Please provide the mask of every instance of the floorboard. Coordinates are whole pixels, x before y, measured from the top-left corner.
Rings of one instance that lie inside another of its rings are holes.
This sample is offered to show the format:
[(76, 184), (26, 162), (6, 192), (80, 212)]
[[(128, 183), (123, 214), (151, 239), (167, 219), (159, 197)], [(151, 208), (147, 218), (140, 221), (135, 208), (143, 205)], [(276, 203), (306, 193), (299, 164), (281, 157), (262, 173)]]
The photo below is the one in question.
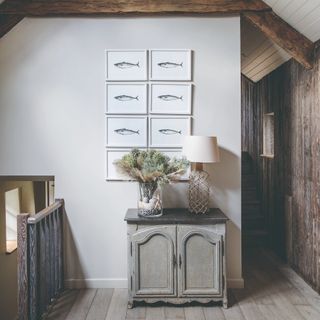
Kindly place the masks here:
[(214, 306), (210, 307), (208, 306), (204, 306), (203, 308), (205, 319), (206, 320), (225, 320), (225, 317), (222, 310), (221, 310), (222, 308), (218, 306)]
[(320, 320), (320, 296), (310, 287), (291, 269), (271, 254), (258, 251), (244, 257), (244, 265), (245, 289), (229, 289), (230, 305), (229, 309), (224, 309), (218, 305), (189, 305), (179, 306), (164, 304), (158, 304), (149, 306), (141, 304), (132, 309), (127, 309), (127, 289), (96, 289), (66, 290), (55, 302), (44, 319), (49, 320), (185, 320)]
[(165, 319), (171, 320), (174, 319), (185, 319), (184, 308), (180, 306), (166, 306), (165, 309)]
[(146, 316), (146, 307), (138, 306), (132, 309), (127, 309), (126, 319), (134, 319), (145, 320)]
[(153, 307), (147, 307), (146, 310), (146, 320), (165, 320), (165, 315), (164, 308), (163, 306), (157, 307)]
[(114, 289), (98, 289), (90, 308), (90, 309), (86, 318), (86, 320), (96, 320), (105, 319), (107, 314), (108, 310), (113, 294)]
[(80, 291), (76, 290), (66, 290), (55, 302), (51, 308), (50, 308), (48, 316), (47, 315), (46, 320), (65, 320), (71, 309)]
[(127, 307), (127, 289), (115, 289), (112, 298), (107, 315), (106, 320), (124, 320), (126, 319)]
[(197, 306), (191, 307), (193, 306), (189, 306), (184, 308), (185, 320), (196, 320), (194, 319), (201, 320), (205, 320), (205, 316), (202, 307)]
[(66, 320), (86, 320), (86, 318), (90, 309), (95, 296), (97, 292), (97, 289), (81, 289), (78, 294), (76, 299), (70, 311), (66, 317)]

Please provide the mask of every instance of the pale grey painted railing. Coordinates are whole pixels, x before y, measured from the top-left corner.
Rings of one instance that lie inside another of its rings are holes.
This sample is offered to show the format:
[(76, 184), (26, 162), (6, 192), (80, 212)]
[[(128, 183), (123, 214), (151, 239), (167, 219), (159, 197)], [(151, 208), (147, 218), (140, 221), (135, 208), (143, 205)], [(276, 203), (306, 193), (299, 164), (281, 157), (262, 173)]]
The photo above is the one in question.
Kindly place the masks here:
[(18, 315), (19, 320), (36, 320), (41, 318), (54, 298), (62, 291), (64, 279), (63, 270), (63, 227), (64, 201), (60, 199), (50, 206), (41, 211), (35, 215), (21, 214), (17, 216), (18, 230)]

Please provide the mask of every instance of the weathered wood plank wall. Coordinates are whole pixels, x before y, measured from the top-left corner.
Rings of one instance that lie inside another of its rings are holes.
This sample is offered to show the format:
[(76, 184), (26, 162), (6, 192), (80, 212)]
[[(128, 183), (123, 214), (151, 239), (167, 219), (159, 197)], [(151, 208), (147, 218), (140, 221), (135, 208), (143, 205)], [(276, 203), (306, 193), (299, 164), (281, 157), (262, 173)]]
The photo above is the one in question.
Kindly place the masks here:
[[(286, 257), (294, 269), (320, 293), (320, 145), (320, 42), (316, 47), (316, 62), (313, 70), (308, 71), (292, 60), (282, 66), (256, 84), (243, 77), (242, 82), (242, 145), (243, 151), (248, 151), (253, 159), (257, 174), (263, 211), (268, 225), (270, 244), (281, 256)], [(263, 138), (262, 133), (263, 113), (274, 112), (275, 122), (275, 158), (271, 159), (261, 157)]]

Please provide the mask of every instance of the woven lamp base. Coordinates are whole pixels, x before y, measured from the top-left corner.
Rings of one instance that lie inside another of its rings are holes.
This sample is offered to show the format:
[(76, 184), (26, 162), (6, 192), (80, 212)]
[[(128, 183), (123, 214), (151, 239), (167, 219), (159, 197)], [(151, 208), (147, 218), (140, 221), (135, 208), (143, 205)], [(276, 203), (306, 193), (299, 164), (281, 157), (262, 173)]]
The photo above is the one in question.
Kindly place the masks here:
[(209, 208), (209, 201), (210, 189), (208, 177), (209, 177), (208, 173), (202, 170), (195, 170), (190, 172), (189, 189), (189, 211), (196, 214), (203, 214), (208, 212)]

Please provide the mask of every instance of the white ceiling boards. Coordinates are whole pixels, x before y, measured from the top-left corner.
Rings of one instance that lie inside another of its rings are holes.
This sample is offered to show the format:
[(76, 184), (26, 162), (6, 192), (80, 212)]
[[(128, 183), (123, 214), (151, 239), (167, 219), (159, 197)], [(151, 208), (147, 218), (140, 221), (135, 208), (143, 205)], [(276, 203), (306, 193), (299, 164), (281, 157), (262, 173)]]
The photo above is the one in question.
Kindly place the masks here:
[(264, 2), (271, 6), (275, 13), (277, 14), (294, 28), (300, 32), (312, 41), (314, 42), (320, 39), (320, 4), (319, 0), (290, 0), (292, 1), (284, 0), (264, 0)]

